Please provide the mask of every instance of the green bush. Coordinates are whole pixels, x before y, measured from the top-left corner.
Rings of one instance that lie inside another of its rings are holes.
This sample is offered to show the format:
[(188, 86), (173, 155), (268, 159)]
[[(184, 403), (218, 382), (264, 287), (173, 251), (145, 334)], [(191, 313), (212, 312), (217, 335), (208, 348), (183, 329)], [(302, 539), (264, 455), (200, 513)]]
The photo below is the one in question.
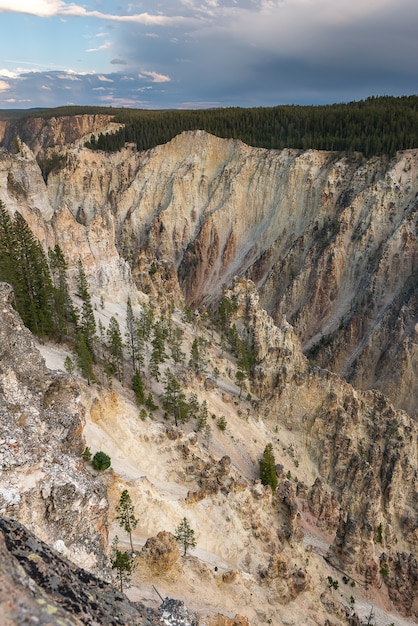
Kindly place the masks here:
[(227, 427), (227, 423), (225, 418), (226, 417), (222, 416), (218, 418), (217, 423), (218, 428), (222, 431), (225, 431)]
[(96, 470), (104, 470), (109, 468), (111, 464), (111, 460), (109, 456), (105, 453), (101, 451), (98, 451), (94, 456), (92, 462), (93, 468)]
[(260, 479), (263, 485), (270, 485), (273, 491), (277, 488), (278, 482), (276, 471), (275, 460), (272, 443), (266, 444), (266, 446), (262, 457), (260, 461)]
[(82, 455), (82, 459), (85, 461), (90, 461), (92, 454), (90, 448), (87, 446), (84, 451)]

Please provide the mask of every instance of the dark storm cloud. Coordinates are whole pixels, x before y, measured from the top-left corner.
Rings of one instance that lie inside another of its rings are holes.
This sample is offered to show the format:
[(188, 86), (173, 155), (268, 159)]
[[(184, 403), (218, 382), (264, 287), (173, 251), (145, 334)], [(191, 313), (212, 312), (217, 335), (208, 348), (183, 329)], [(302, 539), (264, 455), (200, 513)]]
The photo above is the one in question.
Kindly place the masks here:
[[(416, 93), (418, 89), (418, 72), (416, 63), (418, 44), (415, 29), (418, 19), (418, 3), (411, 0), (401, 0), (395, 5), (383, 0), (341, 2), (325, 0), (293, 0), (278, 2), (267, 0), (263, 2), (212, 2), (200, 3), (203, 20), (194, 28), (161, 30), (155, 38), (147, 37), (147, 29), (124, 29), (123, 38), (119, 43), (130, 68), (152, 69), (170, 76), (171, 84), (166, 96), (184, 93), (184, 99), (216, 101), (220, 103), (249, 105), (288, 102), (312, 103), (341, 101), (387, 93)], [(188, 10), (197, 14), (197, 2), (184, 2)]]

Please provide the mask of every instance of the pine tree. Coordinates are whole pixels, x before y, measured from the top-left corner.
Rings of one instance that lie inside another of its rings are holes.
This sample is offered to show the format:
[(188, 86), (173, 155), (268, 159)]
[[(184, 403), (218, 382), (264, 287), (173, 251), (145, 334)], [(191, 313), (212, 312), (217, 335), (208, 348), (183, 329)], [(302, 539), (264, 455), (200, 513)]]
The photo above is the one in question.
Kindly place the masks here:
[(53, 285), (46, 256), (40, 244), (35, 238), (28, 225), (20, 213), (16, 212), (14, 218), (14, 229), (16, 241), (16, 282), (14, 286), (17, 305), (25, 325), (33, 332), (38, 335), (52, 335), (54, 331), (53, 308)]
[(270, 485), (274, 492), (277, 487), (278, 482), (277, 478), (273, 448), (272, 443), (267, 444), (263, 453), (262, 459), (260, 461), (260, 479), (263, 485)]
[(139, 370), (137, 369), (134, 373), (132, 380), (132, 388), (135, 394), (136, 402), (140, 405), (144, 404), (145, 399), (144, 384)]
[(123, 342), (119, 324), (116, 318), (112, 316), (109, 322), (109, 326), (106, 333), (107, 337), (107, 347), (110, 357), (110, 361), (113, 367), (115, 373), (122, 383), (123, 377)]
[(199, 401), (196, 393), (192, 392), (189, 397), (188, 402), (188, 414), (190, 419), (198, 419), (200, 408)]
[(75, 326), (77, 322), (77, 318), (74, 306), (71, 299), (67, 277), (68, 266), (61, 248), (57, 243), (53, 250), (49, 250), (48, 254), (54, 288), (53, 292), (54, 300), (54, 314), (57, 339), (62, 339), (62, 335), (68, 335), (71, 324)]
[(17, 261), (16, 254), (17, 243), (15, 233), (13, 221), (5, 207), (4, 203), (0, 199), (0, 279), (14, 286), (16, 282)]
[(201, 364), (199, 345), (199, 342), (197, 338), (195, 338), (192, 344), (190, 357), (189, 362), (189, 367), (195, 371), (196, 372), (198, 372), (200, 368)]
[(111, 567), (115, 572), (115, 577), (119, 587), (120, 592), (123, 593), (124, 587), (129, 586), (134, 568), (134, 564), (127, 552), (121, 551), (118, 548), (119, 538), (115, 535), (111, 548), (110, 559)]
[(77, 262), (77, 294), (80, 299), (84, 301), (90, 299), (90, 296), (88, 287), (88, 283), (84, 268), (80, 257)]
[(94, 348), (94, 342), (96, 338), (96, 325), (92, 303), (85, 272), (80, 258), (77, 264), (78, 269), (77, 284), (77, 294), (83, 300), (81, 309), (78, 329), (84, 339), (84, 342), (91, 355), (92, 362), (94, 362), (95, 355)]
[(126, 329), (125, 338), (129, 356), (130, 356), (133, 370), (137, 369), (138, 364), (143, 364), (143, 340), (141, 346), (141, 336), (139, 328), (138, 321), (133, 312), (132, 306), (130, 298), (128, 297), (126, 311)]
[(197, 416), (197, 430), (200, 431), (204, 430), (207, 424), (209, 414), (206, 400), (204, 400), (200, 406), (199, 409)]
[(132, 554), (134, 551), (132, 539), (132, 532), (136, 527), (139, 520), (135, 517), (135, 513), (134, 506), (132, 502), (131, 498), (127, 490), (124, 490), (121, 495), (118, 505), (116, 507), (116, 513), (117, 511), (116, 519), (121, 527), (129, 534), (131, 548)]
[(77, 364), (82, 374), (87, 380), (89, 385), (94, 378), (93, 371), (93, 358), (91, 353), (87, 345), (83, 334), (79, 332), (76, 339), (76, 352)]
[(185, 394), (182, 389), (180, 382), (175, 377), (169, 369), (166, 372), (164, 384), (164, 393), (162, 397), (162, 403), (163, 407), (168, 413), (174, 417), (175, 425), (178, 426), (179, 422), (184, 423), (188, 417), (188, 407)]
[(154, 402), (153, 397), (151, 393), (149, 393), (145, 402), (146, 407), (151, 411), (155, 411), (158, 407)]
[(171, 331), (168, 342), (172, 359), (177, 364), (184, 363), (185, 357), (185, 353), (181, 349), (181, 343), (182, 333), (181, 329), (177, 328)]
[(139, 316), (138, 321), (138, 327), (140, 335), (143, 341), (145, 342), (149, 340), (151, 335), (151, 331), (153, 326), (154, 320), (154, 313), (151, 304), (147, 304), (149, 305), (144, 305)]
[(242, 390), (244, 386), (244, 382), (247, 377), (247, 374), (245, 370), (238, 366), (238, 370), (236, 371), (235, 378), (237, 385), (238, 386), (240, 390), (239, 396), (241, 399), (242, 391)]
[(166, 328), (162, 320), (157, 320), (154, 326), (154, 335), (151, 343), (152, 345), (152, 355), (156, 363), (162, 363), (166, 360), (167, 356), (165, 349), (165, 347), (167, 332)]
[(183, 556), (186, 556), (187, 550), (196, 546), (195, 533), (186, 517), (185, 516), (177, 527), (175, 531), (175, 539), (182, 545), (183, 549)]

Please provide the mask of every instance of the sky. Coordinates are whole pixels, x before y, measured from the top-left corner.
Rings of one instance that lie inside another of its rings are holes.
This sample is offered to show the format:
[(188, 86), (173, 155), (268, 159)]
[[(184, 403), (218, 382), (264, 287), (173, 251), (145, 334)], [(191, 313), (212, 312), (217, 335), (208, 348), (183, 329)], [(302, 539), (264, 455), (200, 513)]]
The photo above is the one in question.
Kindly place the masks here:
[(69, 105), (93, 105), (152, 109), (274, 106), (284, 104), (328, 104), (360, 100), (370, 96), (418, 94), (418, 0), (79, 0), (0, 0), (0, 109), (29, 108)]

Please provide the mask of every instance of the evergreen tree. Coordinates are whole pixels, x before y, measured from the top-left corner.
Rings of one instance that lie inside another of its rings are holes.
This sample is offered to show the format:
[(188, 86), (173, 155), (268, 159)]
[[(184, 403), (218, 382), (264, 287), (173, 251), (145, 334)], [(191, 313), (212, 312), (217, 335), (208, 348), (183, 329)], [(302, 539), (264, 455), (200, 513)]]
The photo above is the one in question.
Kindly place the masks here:
[(16, 254), (17, 244), (13, 221), (5, 207), (4, 203), (0, 199), (0, 278), (1, 280), (10, 284), (15, 287), (16, 279), (16, 272), (18, 271)]
[(188, 414), (190, 419), (198, 419), (200, 408), (197, 395), (196, 393), (192, 392), (189, 397), (188, 402)]
[(136, 401), (139, 405), (143, 404), (145, 400), (144, 384), (139, 370), (137, 369), (134, 373), (132, 380), (132, 388), (135, 394)]
[(72, 374), (74, 371), (74, 364), (71, 358), (67, 355), (64, 362), (64, 366), (66, 371), (70, 374)]
[(236, 372), (235, 376), (236, 382), (240, 390), (239, 397), (241, 398), (243, 386), (244, 386), (244, 382), (247, 377), (247, 372), (238, 365), (238, 369)]
[(174, 417), (176, 427), (180, 423), (187, 421), (188, 415), (188, 407), (185, 394), (182, 389), (180, 382), (175, 377), (169, 369), (166, 372), (164, 384), (164, 393), (162, 397), (162, 403), (163, 407), (168, 413)]
[(70, 324), (76, 325), (77, 319), (74, 307), (70, 295), (67, 277), (68, 266), (60, 246), (56, 244), (53, 250), (48, 251), (51, 272), (54, 288), (53, 292), (54, 300), (54, 313), (57, 338), (61, 339), (63, 335), (68, 335), (70, 328)]
[(94, 342), (96, 338), (96, 324), (92, 305), (90, 299), (83, 302), (81, 309), (79, 324), (79, 329), (84, 339), (86, 345), (91, 355), (93, 363), (94, 361)]
[(107, 346), (110, 357), (110, 361), (113, 367), (115, 373), (120, 381), (122, 382), (123, 378), (123, 342), (119, 324), (116, 318), (112, 316), (109, 322), (109, 326), (106, 333), (107, 335)]
[(77, 289), (77, 294), (80, 299), (84, 301), (89, 300), (90, 296), (88, 287), (88, 283), (84, 268), (80, 257), (77, 262), (77, 283), (76, 281)]
[(151, 304), (143, 306), (137, 322), (139, 332), (141, 337), (144, 342), (149, 341), (154, 321), (154, 313)]
[(263, 485), (270, 485), (274, 492), (277, 487), (278, 482), (277, 478), (273, 448), (272, 443), (267, 444), (263, 453), (262, 459), (260, 461), (260, 479)]
[(141, 336), (137, 318), (134, 315), (130, 298), (128, 297), (126, 311), (126, 329), (125, 338), (129, 356), (130, 356), (133, 370), (136, 370), (138, 365), (143, 363), (143, 341), (141, 342)]
[(139, 520), (135, 517), (135, 513), (134, 506), (132, 502), (131, 498), (126, 488), (122, 493), (118, 504), (116, 507), (116, 513), (117, 511), (116, 519), (121, 527), (128, 533), (130, 541), (131, 549), (132, 553), (134, 552), (132, 540), (132, 532), (136, 527)]
[(94, 352), (94, 342), (96, 338), (96, 324), (89, 290), (86, 275), (80, 258), (77, 264), (78, 269), (77, 282), (77, 295), (83, 300), (82, 304), (78, 329), (84, 339), (85, 344), (90, 353), (92, 362), (94, 362), (95, 353)]
[(93, 371), (93, 358), (91, 353), (87, 345), (83, 334), (79, 332), (76, 338), (76, 354), (77, 364), (82, 374), (87, 380), (89, 385), (94, 378)]
[(207, 424), (209, 414), (206, 400), (204, 400), (200, 406), (199, 409), (197, 416), (197, 430), (200, 431), (204, 430)]
[(160, 371), (159, 366), (158, 355), (153, 351), (151, 354), (149, 365), (149, 372), (150, 376), (156, 380), (158, 382), (160, 379)]
[(54, 331), (53, 306), (53, 285), (46, 256), (40, 244), (35, 238), (28, 225), (20, 213), (16, 212), (14, 218), (14, 229), (16, 241), (16, 277), (14, 285), (17, 307), (26, 326), (37, 335), (52, 335)]
[(171, 355), (173, 361), (177, 364), (184, 363), (185, 357), (185, 353), (181, 349), (181, 344), (182, 332), (180, 328), (176, 328), (171, 331), (168, 341)]
[(192, 344), (190, 357), (189, 362), (189, 367), (197, 372), (201, 369), (202, 365), (202, 360), (200, 350), (200, 342), (198, 338), (195, 338)]
[(157, 320), (154, 325), (153, 332), (154, 330), (154, 335), (151, 343), (152, 345), (152, 353), (151, 358), (154, 358), (155, 363), (162, 363), (166, 360), (167, 356), (165, 349), (165, 346), (167, 334), (167, 330), (165, 325), (162, 320)]
[(145, 404), (147, 408), (151, 411), (155, 411), (158, 407), (154, 402), (153, 397), (151, 393), (149, 393), (146, 400)]
[(118, 549), (119, 537), (115, 536), (111, 546), (110, 559), (111, 567), (115, 572), (115, 576), (120, 592), (123, 593), (124, 587), (129, 585), (134, 568), (134, 564), (127, 552), (121, 551)]
[(183, 549), (183, 556), (185, 556), (188, 549), (196, 546), (195, 533), (186, 517), (185, 516), (177, 527), (175, 531), (175, 539), (182, 545)]
[(94, 469), (100, 471), (102, 471), (108, 469), (111, 465), (111, 460), (109, 456), (105, 453), (103, 451), (99, 451), (97, 452), (96, 452), (92, 460), (92, 464)]

